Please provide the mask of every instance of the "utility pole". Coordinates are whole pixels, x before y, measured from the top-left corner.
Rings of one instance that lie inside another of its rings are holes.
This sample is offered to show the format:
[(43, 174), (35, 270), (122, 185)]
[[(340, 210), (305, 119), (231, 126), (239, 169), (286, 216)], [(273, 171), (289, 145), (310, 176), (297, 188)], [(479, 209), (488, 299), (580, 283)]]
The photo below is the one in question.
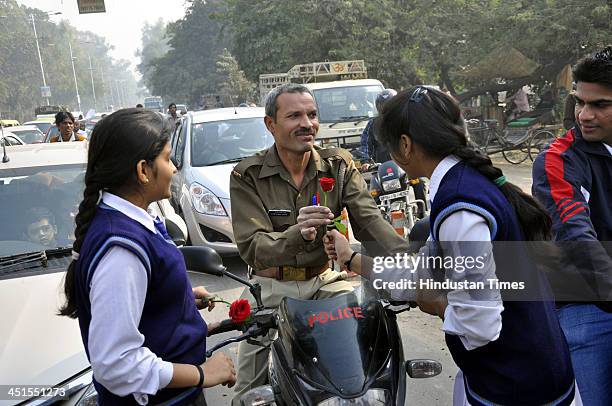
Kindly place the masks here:
[[(43, 85), (46, 89), (47, 86), (44, 71), (41, 54), (39, 44), (36, 28), (34, 15), (30, 13), (30, 18), (32, 23), (34, 34), (37, 51), (39, 60), (42, 77)], [(46, 97), (46, 105), (50, 105), (49, 97)]]
[(72, 49), (70, 41), (69, 43), (70, 57), (71, 59), (73, 74), (77, 99), (78, 108), (79, 112), (82, 112), (81, 106), (81, 102), (79, 93), (77, 80), (75, 68), (74, 64), (74, 60), (77, 59), (73, 56)]
[(95, 90), (93, 74), (93, 70), (92, 66), (91, 57), (92, 56), (88, 55), (89, 63), (89, 68), (91, 80), (92, 90), (94, 105), (94, 110), (98, 111), (97, 110), (97, 103)]

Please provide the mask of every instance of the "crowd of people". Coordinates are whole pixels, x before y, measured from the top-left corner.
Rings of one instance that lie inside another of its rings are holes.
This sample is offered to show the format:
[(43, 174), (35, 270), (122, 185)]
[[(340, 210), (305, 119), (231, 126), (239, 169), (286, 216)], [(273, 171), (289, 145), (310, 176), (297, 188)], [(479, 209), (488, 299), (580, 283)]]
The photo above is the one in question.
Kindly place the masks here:
[[(607, 243), (612, 235), (612, 47), (580, 60), (574, 68), (575, 125), (537, 157), (533, 169), (533, 195), (529, 195), (507, 180), (500, 168), (470, 143), (459, 105), (451, 96), (429, 87), (415, 86), (397, 93), (386, 91), (377, 105), (379, 116), (368, 125), (364, 148), (387, 154), (412, 178), (430, 178), (429, 241), (453, 259), (467, 254), (460, 243), (475, 241), (490, 254), (483, 268), (468, 276), (473, 279), (494, 278), (503, 281), (519, 278), (533, 282), (531, 290), (540, 300), (513, 300), (504, 292), (492, 288), (484, 298), (469, 291), (418, 289), (408, 293), (422, 311), (441, 318), (447, 346), (459, 370), (455, 380), (454, 405), (609, 405), (612, 376), (612, 249)], [(91, 362), (99, 405), (154, 404), (185, 394), (177, 404), (205, 405), (201, 388), (222, 384), (236, 387), (232, 405), (239, 405), (241, 395), (266, 381), (270, 336), (239, 345), (237, 367), (221, 351), (205, 361), (207, 325), (197, 309), (213, 307), (212, 294), (202, 287), (191, 288), (180, 252), (172, 242), (163, 224), (145, 212), (151, 202), (170, 197), (170, 181), (176, 170), (170, 158), (169, 138), (176, 125), (176, 111), (168, 118), (142, 108), (121, 109), (100, 121), (91, 134), (83, 199), (77, 215), (73, 259), (66, 275), (63, 315), (78, 319), (87, 356)], [(276, 141), (272, 147), (240, 162), (231, 173), (230, 188), (234, 234), (240, 256), (252, 269), (251, 278), (261, 284), (263, 305), (276, 309), (283, 297), (319, 299), (351, 292), (347, 271), (358, 273), (365, 279), (397, 277), (397, 269), (374, 274), (371, 256), (353, 251), (342, 233), (325, 230), (346, 206), (355, 236), (361, 241), (376, 241), (383, 255), (409, 252), (409, 246), (382, 217), (348, 151), (334, 148), (322, 149), (314, 144), (320, 124), (313, 94), (303, 85), (287, 84), (270, 91), (265, 104), (265, 125)], [(536, 266), (521, 259), (523, 252), (501, 253), (498, 242), (547, 241), (590, 243), (562, 257), (575, 263), (576, 277), (585, 279), (594, 292), (586, 302), (581, 296), (568, 301)], [(63, 141), (75, 140), (73, 116), (60, 113), (56, 119)], [(311, 204), (323, 176), (336, 179), (336, 186), (326, 194), (326, 205)], [(51, 238), (52, 225), (39, 221), (32, 224), (32, 237)], [(430, 278), (428, 269), (417, 269), (410, 278)], [(343, 266), (339, 270), (332, 267), (332, 259)], [(517, 262), (496, 260), (504, 255)]]

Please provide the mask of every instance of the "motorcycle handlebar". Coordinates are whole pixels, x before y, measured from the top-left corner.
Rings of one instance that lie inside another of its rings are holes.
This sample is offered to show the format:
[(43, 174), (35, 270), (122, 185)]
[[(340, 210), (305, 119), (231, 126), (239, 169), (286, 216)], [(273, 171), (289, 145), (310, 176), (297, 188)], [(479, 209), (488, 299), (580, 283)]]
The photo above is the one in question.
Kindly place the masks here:
[(206, 355), (209, 359), (213, 352), (229, 344), (238, 342), (261, 336), (267, 334), (269, 330), (277, 327), (276, 322), (276, 311), (272, 309), (265, 309), (261, 310), (256, 310), (252, 312), (250, 321), (243, 325), (236, 324), (230, 319), (223, 320), (208, 334), (210, 336), (230, 331), (244, 331), (244, 333), (238, 336), (230, 338), (219, 343), (209, 350), (208, 349)]
[(241, 330), (241, 326), (235, 323), (230, 319), (226, 319), (222, 321), (211, 331), (210, 331), (208, 335), (210, 336), (227, 332), (233, 331), (237, 331)]

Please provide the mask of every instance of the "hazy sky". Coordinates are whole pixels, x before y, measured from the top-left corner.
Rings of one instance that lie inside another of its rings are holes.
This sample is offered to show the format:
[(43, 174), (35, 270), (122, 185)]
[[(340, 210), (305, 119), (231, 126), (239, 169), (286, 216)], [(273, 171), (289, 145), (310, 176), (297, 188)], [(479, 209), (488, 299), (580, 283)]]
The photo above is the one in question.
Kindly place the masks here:
[(73, 26), (82, 31), (91, 31), (105, 38), (109, 44), (115, 47), (112, 56), (117, 59), (123, 58), (131, 61), (133, 70), (138, 62), (135, 53), (141, 44), (141, 30), (145, 22), (153, 23), (160, 17), (166, 21), (174, 21), (184, 16), (184, 0), (105, 0), (106, 13), (92, 14), (78, 14), (77, 0), (17, 0), (18, 3), (46, 11), (59, 11), (63, 14), (51, 18), (56, 22), (62, 19), (68, 19)]

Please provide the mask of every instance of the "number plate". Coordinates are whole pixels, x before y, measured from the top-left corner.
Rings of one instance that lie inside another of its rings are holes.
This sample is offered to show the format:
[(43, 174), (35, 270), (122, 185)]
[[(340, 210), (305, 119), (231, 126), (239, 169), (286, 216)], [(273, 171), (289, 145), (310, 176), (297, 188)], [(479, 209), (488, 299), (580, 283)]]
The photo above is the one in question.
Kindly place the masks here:
[(398, 192), (390, 194), (386, 194), (381, 196), (380, 197), (381, 204), (384, 201), (396, 199), (396, 198), (409, 196), (409, 190), (405, 190), (405, 191)]

